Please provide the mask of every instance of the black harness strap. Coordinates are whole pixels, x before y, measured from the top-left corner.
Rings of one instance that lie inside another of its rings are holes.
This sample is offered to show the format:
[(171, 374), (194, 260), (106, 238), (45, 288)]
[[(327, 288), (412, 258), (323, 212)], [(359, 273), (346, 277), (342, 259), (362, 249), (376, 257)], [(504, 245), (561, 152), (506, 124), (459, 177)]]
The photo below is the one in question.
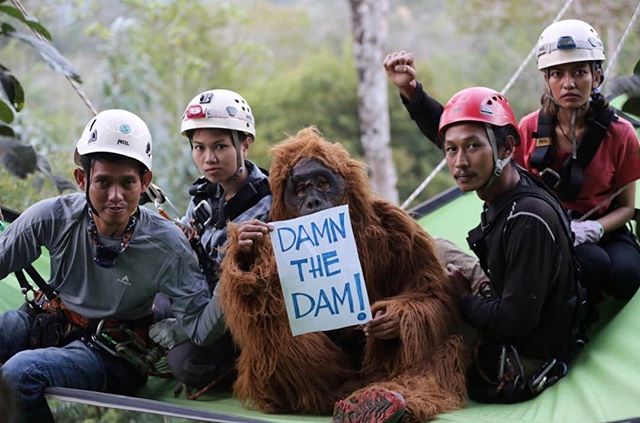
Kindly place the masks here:
[[(513, 203), (525, 197), (533, 197), (544, 201), (553, 209), (562, 223), (563, 231), (572, 245), (573, 239), (573, 234), (571, 230), (569, 215), (560, 205), (555, 194), (544, 184), (532, 177), (527, 178), (541, 190), (537, 190), (532, 187), (520, 186), (516, 192), (495, 211), (491, 220), (487, 221), (486, 212), (482, 212), (480, 224), (469, 232), (467, 239), (469, 247), (476, 255), (485, 273), (491, 278), (490, 270), (488, 266), (488, 247), (485, 239), (486, 235), (499, 220), (499, 216), (506, 212)], [(568, 301), (575, 304), (572, 327), (580, 331), (585, 318), (584, 314), (586, 291), (582, 285), (582, 268), (574, 248), (571, 247), (571, 258), (575, 272), (574, 296)], [(518, 171), (521, 175), (526, 174), (525, 170), (518, 167)]]
[(612, 121), (618, 120), (612, 108), (608, 107), (600, 109), (589, 123), (578, 145), (576, 159), (571, 156), (563, 163), (559, 172), (554, 171), (550, 166), (553, 160), (554, 148), (552, 141), (555, 135), (556, 118), (541, 112), (539, 113), (537, 130), (532, 135), (536, 140), (536, 147), (530, 161), (530, 165), (539, 171), (544, 182), (549, 186), (557, 190), (561, 200), (574, 201), (582, 189), (584, 176), (584, 171), (595, 155)]
[[(264, 197), (270, 194), (270, 189), (267, 177), (257, 181), (251, 181), (243, 185), (238, 193), (232, 198), (222, 207), (220, 206), (224, 201), (220, 188), (203, 177), (195, 181), (188, 193), (193, 196), (193, 202), (197, 209), (203, 200), (209, 204), (208, 208), (200, 208), (194, 216), (195, 221), (200, 233), (204, 230), (205, 224), (211, 219), (216, 229), (223, 229), (227, 222), (233, 220), (238, 216), (255, 205)], [(269, 175), (266, 170), (260, 169), (264, 175)], [(251, 165), (247, 164), (248, 171), (251, 171)]]
[(258, 181), (248, 183), (243, 186), (240, 191), (233, 196), (223, 207), (218, 207), (218, 217), (215, 226), (218, 230), (224, 228), (228, 221), (232, 221), (241, 214), (255, 205), (264, 197), (270, 194), (269, 181), (265, 178)]

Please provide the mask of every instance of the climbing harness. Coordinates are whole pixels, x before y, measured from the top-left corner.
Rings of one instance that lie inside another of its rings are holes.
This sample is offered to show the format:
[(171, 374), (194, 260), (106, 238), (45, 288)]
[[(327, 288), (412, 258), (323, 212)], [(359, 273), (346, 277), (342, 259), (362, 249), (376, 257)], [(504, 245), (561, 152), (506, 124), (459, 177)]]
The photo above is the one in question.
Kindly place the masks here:
[(617, 119), (614, 112), (610, 107), (598, 111), (593, 120), (589, 121), (581, 140), (572, 144), (578, 148), (563, 163), (561, 169), (554, 169), (550, 167), (555, 155), (555, 150), (553, 141), (556, 123), (556, 118), (541, 111), (538, 118), (538, 126), (533, 136), (536, 141), (536, 146), (530, 161), (531, 166), (538, 170), (544, 182), (550, 187), (556, 189), (561, 200), (566, 201), (573, 201), (578, 197), (583, 185), (584, 172), (596, 153), (609, 128), (610, 124)]

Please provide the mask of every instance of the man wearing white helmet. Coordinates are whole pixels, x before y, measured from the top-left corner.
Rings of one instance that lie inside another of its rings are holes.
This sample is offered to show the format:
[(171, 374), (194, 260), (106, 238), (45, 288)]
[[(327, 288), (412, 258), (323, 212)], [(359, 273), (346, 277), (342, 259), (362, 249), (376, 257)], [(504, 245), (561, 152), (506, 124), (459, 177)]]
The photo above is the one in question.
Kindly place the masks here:
[[(630, 123), (616, 115), (598, 89), (603, 80), (602, 64), (605, 59), (603, 45), (598, 34), (590, 24), (579, 20), (564, 20), (549, 25), (539, 37), (537, 49), (538, 69), (543, 72), (545, 83), (541, 109), (526, 116), (520, 121), (521, 143), (515, 150), (513, 159), (546, 182), (558, 194), (563, 206), (572, 214), (572, 229), (577, 253), (583, 268), (583, 280), (588, 289), (592, 302), (599, 299), (602, 291), (620, 299), (630, 299), (640, 286), (640, 249), (635, 238), (625, 225), (633, 217), (635, 204), (635, 182), (640, 176), (640, 160), (637, 136)], [(443, 107), (425, 92), (417, 81), (413, 55), (404, 51), (388, 54), (384, 63), (389, 78), (395, 83), (410, 114), (427, 137), (437, 142), (437, 126)]]
[[(181, 133), (188, 138), (193, 159), (202, 176), (195, 181), (189, 191), (191, 198), (186, 214), (182, 220), (183, 228), (196, 252), (213, 297), (217, 299), (217, 285), (223, 253), (223, 247), (227, 240), (227, 222), (240, 224), (241, 236), (248, 242), (266, 233), (268, 226), (259, 219), (265, 219), (271, 206), (271, 194), (266, 173), (254, 163), (246, 159), (250, 147), (255, 138), (255, 125), (251, 108), (244, 98), (235, 92), (223, 89), (215, 89), (201, 92), (189, 102), (182, 116)], [(207, 347), (198, 346), (189, 341), (179, 344), (170, 350), (168, 357), (169, 366), (178, 380), (190, 387), (201, 388), (233, 369), (236, 351), (230, 335), (226, 333), (214, 345)], [(159, 332), (158, 340), (169, 346), (176, 341)]]
[(147, 125), (137, 116), (125, 110), (107, 110), (90, 119), (77, 143), (75, 161), (80, 167), (74, 171), (76, 182), (83, 193), (74, 193), (44, 200), (30, 207), (0, 234), (0, 279), (27, 266), (38, 258), (43, 247), (48, 250), (51, 262), (49, 282), (33, 280), (46, 296), (28, 302), (19, 310), (6, 312), (0, 315), (0, 374), (13, 387), (19, 406), (19, 422), (52, 422), (53, 418), (44, 397), (44, 388), (52, 386), (132, 394), (144, 384), (150, 364), (139, 358), (146, 355), (146, 347), (130, 347), (124, 350), (116, 349), (114, 343), (131, 341), (132, 331), (144, 339), (150, 320), (154, 297), (159, 292), (170, 297), (173, 313), (189, 337), (198, 343), (206, 344), (219, 337), (224, 330), (217, 303), (211, 300), (203, 276), (185, 238), (174, 224), (147, 209), (137, 207), (140, 196), (152, 180), (152, 141)]

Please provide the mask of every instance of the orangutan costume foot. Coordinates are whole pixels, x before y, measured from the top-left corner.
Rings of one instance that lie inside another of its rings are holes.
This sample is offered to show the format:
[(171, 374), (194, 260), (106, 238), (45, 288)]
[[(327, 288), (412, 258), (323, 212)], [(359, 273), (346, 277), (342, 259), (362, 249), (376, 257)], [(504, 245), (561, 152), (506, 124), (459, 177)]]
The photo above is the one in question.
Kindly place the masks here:
[(334, 409), (332, 423), (391, 423), (398, 422), (405, 412), (406, 408), (405, 400), (399, 393), (382, 388), (366, 389), (356, 396), (336, 402)]

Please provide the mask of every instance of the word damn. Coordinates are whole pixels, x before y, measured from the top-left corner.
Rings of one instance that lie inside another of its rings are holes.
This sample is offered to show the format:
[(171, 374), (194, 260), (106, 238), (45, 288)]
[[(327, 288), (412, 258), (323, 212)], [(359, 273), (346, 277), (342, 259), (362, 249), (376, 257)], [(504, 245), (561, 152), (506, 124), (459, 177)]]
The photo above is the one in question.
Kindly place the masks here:
[(338, 217), (339, 221), (337, 222), (331, 218), (326, 218), (320, 225), (312, 221), (307, 227), (301, 223), (296, 227), (281, 227), (277, 229), (277, 238), (280, 251), (285, 252), (293, 248), (298, 252), (304, 244), (309, 243), (314, 247), (319, 246), (324, 239), (329, 245), (346, 238), (345, 217), (345, 213), (341, 212)]

